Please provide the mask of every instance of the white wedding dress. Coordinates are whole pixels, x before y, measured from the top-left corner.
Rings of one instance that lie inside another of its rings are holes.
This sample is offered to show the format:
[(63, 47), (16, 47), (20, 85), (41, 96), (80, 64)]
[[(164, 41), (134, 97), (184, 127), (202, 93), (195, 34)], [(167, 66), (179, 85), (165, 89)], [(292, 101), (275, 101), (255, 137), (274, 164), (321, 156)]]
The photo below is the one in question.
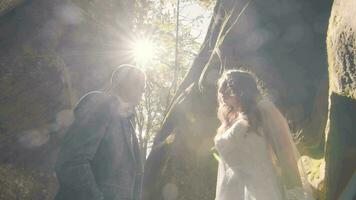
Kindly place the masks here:
[(216, 200), (282, 200), (282, 192), (279, 185), (277, 176), (274, 170), (264, 134), (260, 135), (248, 131), (248, 122), (243, 119), (238, 119), (230, 128), (223, 133), (215, 137), (215, 146), (220, 156), (217, 181)]
[[(220, 155), (217, 181), (216, 196), (215, 200), (313, 200), (311, 189), (307, 181), (307, 177), (303, 166), (299, 159), (299, 154), (290, 132), (287, 121), (273, 103), (268, 100), (263, 100), (258, 103), (258, 108), (262, 118), (260, 122), (264, 131), (268, 131), (268, 144), (266, 137), (267, 132), (258, 134), (250, 131), (248, 123), (244, 117), (238, 118), (234, 124), (222, 134), (218, 134), (215, 138), (215, 146)], [(278, 173), (283, 172), (285, 177), (292, 177), (292, 179), (282, 179), (288, 182), (284, 182), (277, 176), (276, 169)], [(281, 164), (286, 167), (281, 168)]]

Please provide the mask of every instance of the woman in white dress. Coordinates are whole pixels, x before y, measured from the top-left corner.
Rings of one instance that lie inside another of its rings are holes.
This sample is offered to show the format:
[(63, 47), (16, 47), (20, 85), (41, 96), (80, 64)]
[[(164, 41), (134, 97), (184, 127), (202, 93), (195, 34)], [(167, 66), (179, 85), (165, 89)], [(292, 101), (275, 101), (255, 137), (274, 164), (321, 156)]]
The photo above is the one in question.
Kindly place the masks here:
[(231, 70), (224, 73), (219, 82), (218, 87), (218, 99), (219, 103), (218, 114), (221, 125), (215, 138), (215, 146), (219, 154), (219, 164), (217, 181), (216, 196), (215, 200), (275, 200), (294, 199), (299, 200), (308, 199), (312, 199), (310, 191), (306, 185), (305, 176), (300, 165), (298, 168), (298, 154), (291, 136), (288, 125), (285, 119), (276, 107), (269, 100), (264, 100), (257, 86), (256, 80), (254, 75), (248, 72), (239, 70)]

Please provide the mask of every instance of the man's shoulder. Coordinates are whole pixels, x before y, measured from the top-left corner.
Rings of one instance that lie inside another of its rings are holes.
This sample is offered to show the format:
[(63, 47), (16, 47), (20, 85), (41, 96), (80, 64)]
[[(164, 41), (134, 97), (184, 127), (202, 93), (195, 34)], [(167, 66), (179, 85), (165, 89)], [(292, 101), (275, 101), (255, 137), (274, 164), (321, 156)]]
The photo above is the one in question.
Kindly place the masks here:
[(112, 101), (113, 101), (111, 97), (103, 92), (99, 91), (91, 91), (82, 96), (79, 100), (77, 104), (74, 109), (75, 114), (76, 113), (92, 111), (97, 110), (102, 110), (102, 109), (106, 110), (110, 110), (112, 105)]

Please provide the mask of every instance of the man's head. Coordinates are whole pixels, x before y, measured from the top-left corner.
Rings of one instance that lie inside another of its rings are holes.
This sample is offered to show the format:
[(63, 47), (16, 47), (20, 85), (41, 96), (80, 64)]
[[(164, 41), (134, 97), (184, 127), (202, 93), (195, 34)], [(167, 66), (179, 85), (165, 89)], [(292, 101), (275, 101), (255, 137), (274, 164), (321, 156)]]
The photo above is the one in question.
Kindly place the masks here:
[(118, 96), (124, 102), (133, 106), (137, 105), (140, 101), (145, 89), (146, 80), (146, 76), (144, 72), (140, 69), (132, 65), (125, 64), (120, 66), (112, 72), (111, 83), (111, 90), (110, 92), (114, 95)]

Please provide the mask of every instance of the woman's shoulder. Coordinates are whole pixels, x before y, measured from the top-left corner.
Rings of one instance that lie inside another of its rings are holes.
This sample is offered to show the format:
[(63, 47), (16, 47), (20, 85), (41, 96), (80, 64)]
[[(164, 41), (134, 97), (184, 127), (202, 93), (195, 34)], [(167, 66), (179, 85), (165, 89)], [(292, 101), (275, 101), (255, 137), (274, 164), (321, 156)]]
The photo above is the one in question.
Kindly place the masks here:
[(241, 117), (237, 119), (231, 127), (231, 131), (235, 134), (243, 134), (247, 132), (249, 128), (249, 124), (248, 120), (244, 117)]

